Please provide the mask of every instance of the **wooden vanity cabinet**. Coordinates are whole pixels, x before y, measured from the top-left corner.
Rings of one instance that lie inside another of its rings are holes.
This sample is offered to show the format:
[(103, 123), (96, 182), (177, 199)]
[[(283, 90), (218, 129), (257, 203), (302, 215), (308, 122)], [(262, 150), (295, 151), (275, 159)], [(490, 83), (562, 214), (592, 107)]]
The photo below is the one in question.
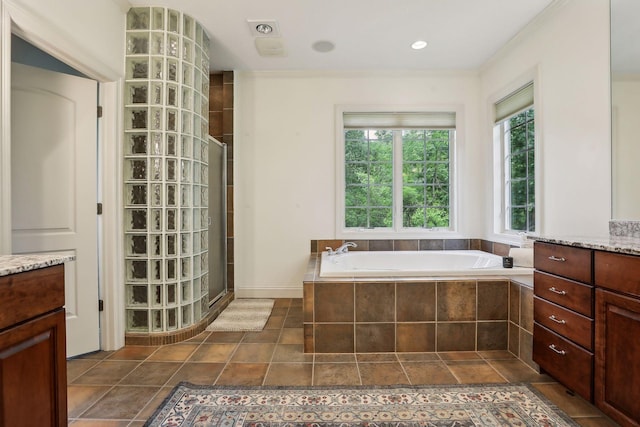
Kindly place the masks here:
[(534, 314), (533, 359), (542, 369), (574, 392), (591, 401), (593, 397), (594, 339), (594, 289), (592, 282), (593, 250), (539, 242), (534, 243)]
[(640, 426), (640, 256), (540, 242), (535, 242), (534, 247), (534, 334), (533, 359), (541, 368), (567, 387), (588, 400), (593, 401), (597, 407), (623, 426)]
[(595, 403), (601, 410), (623, 426), (640, 426), (640, 257), (636, 256), (597, 251), (595, 255), (595, 283), (598, 288), (596, 292), (596, 329), (595, 344), (596, 348), (595, 379)]
[(67, 422), (65, 324), (64, 297), (64, 265), (58, 265), (0, 277), (0, 426), (22, 427), (43, 426), (66, 426)]

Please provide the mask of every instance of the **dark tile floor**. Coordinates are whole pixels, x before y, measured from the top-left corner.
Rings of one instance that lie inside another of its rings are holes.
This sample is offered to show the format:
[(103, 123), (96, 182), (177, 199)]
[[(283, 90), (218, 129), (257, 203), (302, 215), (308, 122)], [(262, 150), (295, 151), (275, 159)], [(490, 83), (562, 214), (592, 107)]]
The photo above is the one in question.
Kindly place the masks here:
[(359, 385), (488, 383), (493, 382), (530, 382), (553, 402), (583, 426), (616, 426), (594, 407), (579, 397), (569, 395), (563, 387), (545, 375), (540, 375), (506, 351), (484, 352), (339, 354), (303, 354), (302, 300), (278, 299), (265, 329), (256, 333), (205, 332), (186, 342), (171, 345), (151, 347), (141, 346), (127, 346), (115, 352), (97, 352), (68, 361), (68, 401), (69, 423), (76, 427), (142, 426), (178, 382), (187, 381), (197, 384), (244, 385)]

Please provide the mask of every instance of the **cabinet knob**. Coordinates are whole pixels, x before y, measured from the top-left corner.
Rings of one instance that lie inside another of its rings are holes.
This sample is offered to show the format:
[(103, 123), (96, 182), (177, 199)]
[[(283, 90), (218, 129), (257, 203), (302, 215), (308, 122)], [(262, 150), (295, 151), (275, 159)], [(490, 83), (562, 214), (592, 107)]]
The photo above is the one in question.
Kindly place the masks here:
[(566, 295), (567, 293), (566, 291), (562, 290), (558, 290), (554, 287), (550, 287), (549, 290), (550, 291), (559, 295)]
[(565, 324), (566, 322), (565, 320), (556, 318), (555, 315), (552, 315), (548, 317), (548, 318), (553, 321), (560, 324)]
[(560, 355), (566, 355), (566, 351), (564, 350), (560, 350), (556, 348), (554, 344), (550, 344), (552, 345), (549, 345), (549, 348), (556, 353)]

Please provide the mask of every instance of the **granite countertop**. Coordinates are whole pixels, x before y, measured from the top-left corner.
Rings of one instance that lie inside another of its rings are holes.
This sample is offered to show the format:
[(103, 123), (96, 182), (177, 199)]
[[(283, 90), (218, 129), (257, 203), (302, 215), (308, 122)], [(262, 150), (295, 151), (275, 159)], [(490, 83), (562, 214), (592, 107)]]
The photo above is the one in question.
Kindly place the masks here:
[(555, 236), (532, 236), (531, 239), (542, 242), (559, 244), (590, 249), (634, 255), (640, 255), (640, 237), (616, 236), (593, 237), (583, 236), (569, 236), (565, 237)]
[(33, 255), (0, 255), (0, 276), (4, 276), (47, 267), (64, 263), (65, 262), (75, 260), (75, 255), (51, 254), (37, 254)]

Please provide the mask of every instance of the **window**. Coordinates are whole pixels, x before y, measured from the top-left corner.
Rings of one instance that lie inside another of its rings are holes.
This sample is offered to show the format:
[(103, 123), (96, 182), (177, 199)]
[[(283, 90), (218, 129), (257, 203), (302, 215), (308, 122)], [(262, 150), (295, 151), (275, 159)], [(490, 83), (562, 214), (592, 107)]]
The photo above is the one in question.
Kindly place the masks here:
[(366, 228), (393, 227), (393, 131), (384, 130), (364, 129), (366, 130), (345, 130), (345, 224), (347, 228)]
[(428, 229), (449, 229), (451, 225), (451, 198), (452, 155), (455, 138), (455, 113), (343, 113), (343, 134), (344, 140), (343, 161), (344, 221), (342, 225), (345, 230), (380, 230), (392, 231)]
[(449, 214), (450, 184), (449, 178), (450, 172), (450, 143), (454, 132), (449, 130), (410, 130), (402, 132), (403, 172), (403, 227), (434, 228), (448, 228), (450, 224)]
[(496, 119), (495, 134), (499, 137), (502, 153), (503, 171), (502, 194), (503, 205), (504, 231), (529, 232), (534, 232), (536, 228), (535, 186), (535, 118), (533, 102), (533, 84), (531, 83), (498, 102), (495, 106)]

